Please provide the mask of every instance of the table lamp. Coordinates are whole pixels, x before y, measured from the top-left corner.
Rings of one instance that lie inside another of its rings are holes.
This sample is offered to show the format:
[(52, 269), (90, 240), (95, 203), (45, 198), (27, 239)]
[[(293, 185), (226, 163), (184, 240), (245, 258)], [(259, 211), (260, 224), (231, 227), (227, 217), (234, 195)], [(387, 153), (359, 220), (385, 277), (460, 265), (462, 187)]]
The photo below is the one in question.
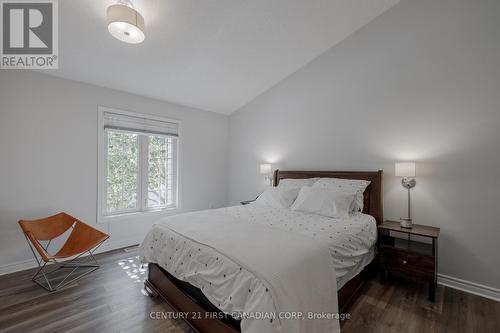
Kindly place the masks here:
[(272, 180), (273, 182), (272, 175), (272, 165), (270, 164), (260, 164), (260, 174), (265, 175), (265, 179), (270, 182), (270, 186), (272, 186)]
[(400, 223), (401, 227), (406, 228), (411, 228), (412, 226), (411, 210), (410, 195), (410, 189), (416, 185), (416, 181), (414, 177), (416, 176), (416, 166), (415, 162), (396, 162), (395, 165), (395, 175), (398, 177), (402, 177), (402, 186), (407, 189), (408, 193), (408, 216), (405, 218), (400, 218)]

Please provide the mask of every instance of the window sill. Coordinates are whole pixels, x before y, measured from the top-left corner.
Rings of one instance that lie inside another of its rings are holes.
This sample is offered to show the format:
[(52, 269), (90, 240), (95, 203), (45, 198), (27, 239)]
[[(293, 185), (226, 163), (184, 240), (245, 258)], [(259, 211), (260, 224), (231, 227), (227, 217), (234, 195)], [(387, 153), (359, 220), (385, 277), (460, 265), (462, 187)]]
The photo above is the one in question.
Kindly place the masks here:
[(122, 221), (127, 220), (131, 220), (139, 218), (157, 217), (168, 216), (180, 213), (181, 211), (180, 207), (174, 207), (172, 208), (168, 208), (153, 210), (137, 212), (124, 213), (116, 215), (102, 216), (98, 216), (97, 223), (100, 224), (106, 224), (106, 223)]

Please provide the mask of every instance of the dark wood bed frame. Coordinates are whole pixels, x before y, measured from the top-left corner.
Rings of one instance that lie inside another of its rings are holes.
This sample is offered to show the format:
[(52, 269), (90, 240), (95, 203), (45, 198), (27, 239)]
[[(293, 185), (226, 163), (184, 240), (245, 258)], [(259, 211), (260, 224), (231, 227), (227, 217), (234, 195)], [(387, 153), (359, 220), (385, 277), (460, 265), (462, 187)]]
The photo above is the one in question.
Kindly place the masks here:
[[(156, 264), (148, 264), (148, 278), (145, 282), (145, 287), (149, 294), (154, 297), (159, 296), (176, 311), (188, 314), (183, 319), (196, 331), (200, 333), (240, 333), (239, 322), (230, 318), (222, 319), (214, 316), (219, 310), (204, 297), (200, 290), (183, 281), (178, 280)], [(371, 182), (364, 192), (364, 213), (371, 215), (376, 219), (377, 225), (381, 224), (383, 219), (382, 190), (382, 171), (367, 172), (339, 171), (285, 171), (275, 170), (273, 184), (277, 187), (281, 179), (299, 179), (319, 177), (369, 180)], [(338, 292), (339, 312), (344, 313), (360, 293), (372, 268), (369, 264), (364, 270), (345, 284)]]

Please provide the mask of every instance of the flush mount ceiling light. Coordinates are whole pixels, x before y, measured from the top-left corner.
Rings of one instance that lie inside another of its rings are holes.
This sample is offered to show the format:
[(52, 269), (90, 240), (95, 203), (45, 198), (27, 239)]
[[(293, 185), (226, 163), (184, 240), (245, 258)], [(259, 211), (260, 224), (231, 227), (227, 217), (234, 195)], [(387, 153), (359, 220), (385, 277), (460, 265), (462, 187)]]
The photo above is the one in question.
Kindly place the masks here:
[(121, 41), (133, 44), (141, 43), (145, 39), (144, 30), (144, 19), (140, 13), (136, 11), (130, 0), (121, 0), (107, 8), (107, 13), (108, 29), (111, 35)]

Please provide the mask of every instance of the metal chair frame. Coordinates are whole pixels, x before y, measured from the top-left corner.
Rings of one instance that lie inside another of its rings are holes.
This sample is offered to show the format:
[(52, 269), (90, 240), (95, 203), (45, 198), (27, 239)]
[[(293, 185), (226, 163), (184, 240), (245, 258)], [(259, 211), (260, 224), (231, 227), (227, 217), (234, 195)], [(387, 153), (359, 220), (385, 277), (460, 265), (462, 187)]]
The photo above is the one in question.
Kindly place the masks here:
[[(40, 259), (37, 255), (37, 252), (33, 246), (32, 242), (25, 233), (25, 238), (34, 257), (38, 265), (38, 268), (33, 276), (31, 280), (48, 291), (56, 291), (66, 286), (71, 283), (76, 281), (98, 269), (100, 266), (93, 253), (110, 237), (107, 237), (93, 247), (79, 254), (68, 260), (58, 260), (54, 258), (49, 258), (46, 262), (40, 255)], [(49, 275), (65, 268), (74, 268), (56, 285), (52, 285)], [(67, 279), (79, 268), (83, 268), (85, 267), (89, 268), (89, 269), (73, 278), (69, 280)], [(50, 238), (45, 246), (38, 240), (34, 240), (47, 252), (52, 240)], [(89, 253), (85, 260), (81, 261), (77, 260), (87, 253)], [(69, 227), (74, 231), (75, 223)], [(57, 266), (54, 269), (50, 269), (55, 266)]]
[[(26, 240), (34, 257), (39, 267), (31, 280), (49, 292), (56, 291), (98, 269), (100, 266), (93, 253), (106, 241), (104, 240), (91, 249), (81, 253), (72, 259), (64, 261), (58, 261), (52, 258), (45, 262), (43, 259), (39, 259), (30, 241), (25, 235)], [(72, 271), (64, 277), (65, 278), (54, 287), (51, 285), (48, 275), (64, 268), (70, 268), (74, 267)], [(66, 281), (77, 269), (83, 267), (89, 267), (90, 269), (70, 280)], [(89, 254), (86, 261), (79, 262), (74, 261), (86, 254), (87, 253)], [(47, 251), (51, 241), (50, 239), (45, 247), (39, 241), (39, 244)], [(57, 268), (46, 271), (44, 269), (57, 264)], [(39, 281), (42, 277), (45, 281), (46, 285)], [(90, 264), (87, 262), (94, 262)]]

